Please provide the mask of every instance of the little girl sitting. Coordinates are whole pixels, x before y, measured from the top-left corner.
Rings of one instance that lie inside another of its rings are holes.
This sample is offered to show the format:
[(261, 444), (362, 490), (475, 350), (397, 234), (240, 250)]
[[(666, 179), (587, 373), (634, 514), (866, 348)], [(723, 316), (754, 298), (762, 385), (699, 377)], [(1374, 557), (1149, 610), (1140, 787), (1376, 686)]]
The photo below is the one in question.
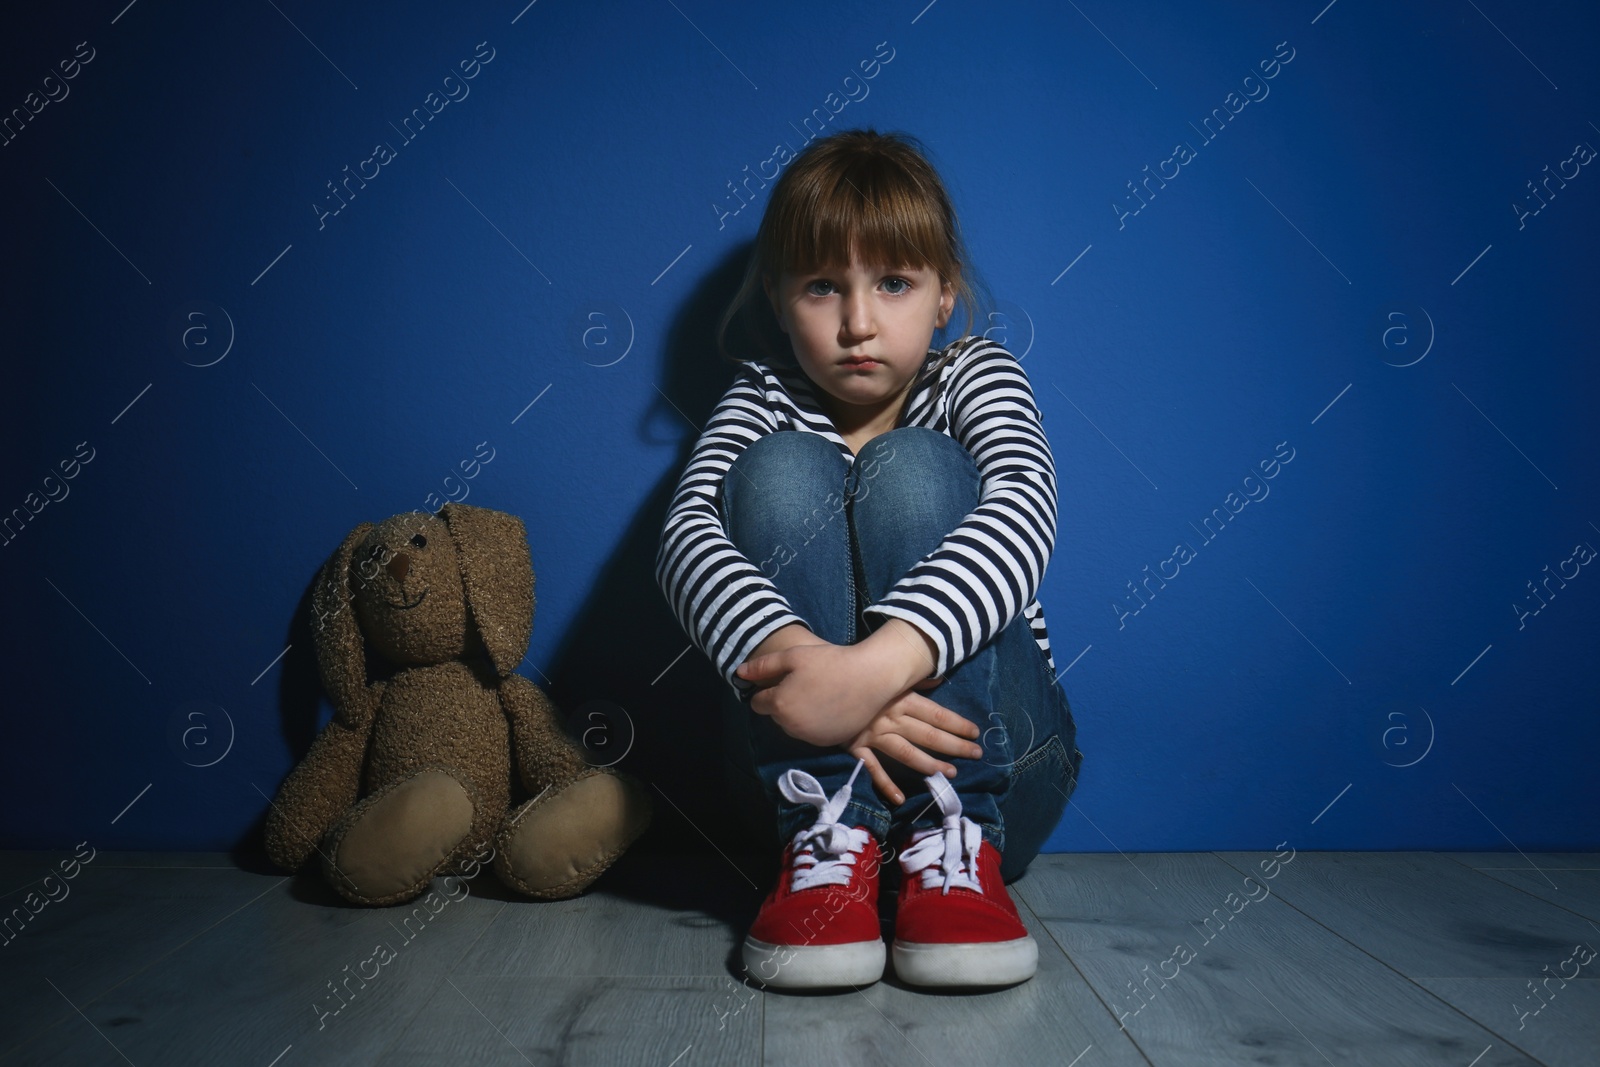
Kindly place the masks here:
[[(728, 681), (749, 741), (735, 744), (776, 808), (784, 852), (777, 881), (744, 941), (745, 969), (762, 984), (792, 988), (860, 986), (880, 978), (886, 961), (877, 908), (880, 868), (898, 845), (899, 885), (892, 958), (901, 981), (920, 986), (999, 986), (1031, 978), (1038, 951), (1005, 888), (1037, 855), (1074, 791), (1082, 758), (1069, 705), (1058, 682), (1037, 591), (1053, 550), (1058, 515), (1054, 463), (1028, 380), (1012, 353), (970, 330), (974, 300), (953, 208), (940, 178), (908, 138), (862, 130), (836, 133), (802, 150), (774, 186), (744, 283), (718, 333), (750, 302), (788, 339), (764, 360), (744, 359), (693, 448), (669, 509), (657, 559), (657, 579), (686, 631)], [(936, 350), (930, 341), (950, 320), (958, 294), (966, 305), (968, 332)]]

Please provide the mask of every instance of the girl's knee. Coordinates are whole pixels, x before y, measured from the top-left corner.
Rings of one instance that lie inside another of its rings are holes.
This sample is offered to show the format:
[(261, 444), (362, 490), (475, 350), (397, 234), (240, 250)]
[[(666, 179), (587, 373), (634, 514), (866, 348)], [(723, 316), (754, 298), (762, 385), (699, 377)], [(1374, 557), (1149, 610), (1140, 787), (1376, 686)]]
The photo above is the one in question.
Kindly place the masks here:
[(859, 522), (870, 528), (878, 515), (898, 534), (911, 534), (911, 527), (923, 522), (939, 527), (933, 534), (942, 537), (976, 506), (982, 479), (972, 456), (956, 439), (924, 427), (901, 427), (874, 438), (857, 453), (851, 487)]
[(834, 445), (819, 435), (796, 431), (781, 431), (764, 435), (749, 443), (732, 462), (729, 473), (724, 476), (723, 498), (731, 500), (753, 490), (769, 498), (776, 494), (788, 494), (805, 501), (820, 500), (828, 491), (842, 488), (847, 471), (847, 464)]
[(733, 465), (742, 469), (776, 464), (789, 465), (798, 460), (813, 462), (825, 462), (831, 458), (843, 461), (834, 445), (819, 435), (796, 431), (779, 431), (762, 435), (749, 443), (733, 461)]
[(903, 483), (914, 491), (919, 487), (925, 488), (931, 479), (949, 480), (955, 484), (978, 483), (979, 473), (973, 456), (953, 437), (925, 427), (908, 426), (895, 429), (870, 440), (857, 454), (855, 466), (859, 482)]
[(902, 467), (926, 465), (932, 463), (953, 463), (976, 468), (972, 457), (960, 443), (950, 436), (927, 427), (904, 425), (871, 439), (857, 454), (857, 466), (865, 462), (887, 466), (899, 461)]

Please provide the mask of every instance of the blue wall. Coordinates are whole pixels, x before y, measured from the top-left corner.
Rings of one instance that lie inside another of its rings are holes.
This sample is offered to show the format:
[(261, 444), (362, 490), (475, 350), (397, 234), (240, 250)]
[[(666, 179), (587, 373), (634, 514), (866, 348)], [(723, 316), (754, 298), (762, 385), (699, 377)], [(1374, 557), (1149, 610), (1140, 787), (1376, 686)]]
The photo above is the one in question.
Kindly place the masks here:
[[(1041, 592), (1086, 758), (1080, 787), (1052, 849), (1595, 847), (1598, 578), (1584, 561), (1599, 543), (1593, 314), (1599, 198), (1594, 9), (1574, 3), (1114, 5), (630, 3), (613, 12), (559, 0), (462, 12), (435, 5), (136, 5), (63, 4), (5, 37), (0, 108), (39, 108), (0, 145), (8, 260), (0, 509), (41, 508), (1, 546), (9, 673), (0, 846), (225, 849), (251, 842), (272, 793), (331, 711), (318, 692), (306, 613), (314, 572), (353, 525), (455, 498), (516, 513), (529, 525), (539, 604), (525, 672), (570, 711), (604, 699), (625, 761), (714, 837), (725, 834), (715, 775), (714, 674), (670, 616), (651, 569), (664, 506), (696, 432), (729, 378), (708, 343), (765, 205), (735, 198), (729, 185), (805, 139), (803, 122), (907, 130), (923, 140), (956, 196), (973, 254), (1000, 306), (982, 325), (1024, 358), (1058, 459), (1062, 504), (1058, 547)], [(328, 189), (349, 167), (372, 177), (341, 204)], [(440, 111), (405, 137), (401, 120), (430, 103)]]

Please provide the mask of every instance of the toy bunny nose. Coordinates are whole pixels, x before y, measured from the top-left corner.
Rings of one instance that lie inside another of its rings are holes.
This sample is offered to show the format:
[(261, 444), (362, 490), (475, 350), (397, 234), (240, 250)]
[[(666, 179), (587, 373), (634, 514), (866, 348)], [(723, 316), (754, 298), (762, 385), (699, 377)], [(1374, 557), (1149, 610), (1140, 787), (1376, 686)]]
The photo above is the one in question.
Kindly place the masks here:
[(403, 553), (396, 553), (384, 567), (397, 581), (404, 581), (409, 569), (409, 557)]

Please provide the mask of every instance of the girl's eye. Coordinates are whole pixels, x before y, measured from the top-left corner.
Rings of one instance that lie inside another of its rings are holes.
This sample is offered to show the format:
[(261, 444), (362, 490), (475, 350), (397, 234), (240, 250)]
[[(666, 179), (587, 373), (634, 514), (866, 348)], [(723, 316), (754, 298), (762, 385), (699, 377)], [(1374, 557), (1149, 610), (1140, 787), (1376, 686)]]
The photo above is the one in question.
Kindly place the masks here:
[[(883, 283), (890, 295), (902, 295), (910, 290), (911, 284), (908, 280), (897, 276), (892, 276), (885, 279)], [(833, 283), (825, 279), (815, 279), (807, 284), (806, 289), (807, 293), (814, 296), (824, 296), (831, 295), (835, 290)]]

